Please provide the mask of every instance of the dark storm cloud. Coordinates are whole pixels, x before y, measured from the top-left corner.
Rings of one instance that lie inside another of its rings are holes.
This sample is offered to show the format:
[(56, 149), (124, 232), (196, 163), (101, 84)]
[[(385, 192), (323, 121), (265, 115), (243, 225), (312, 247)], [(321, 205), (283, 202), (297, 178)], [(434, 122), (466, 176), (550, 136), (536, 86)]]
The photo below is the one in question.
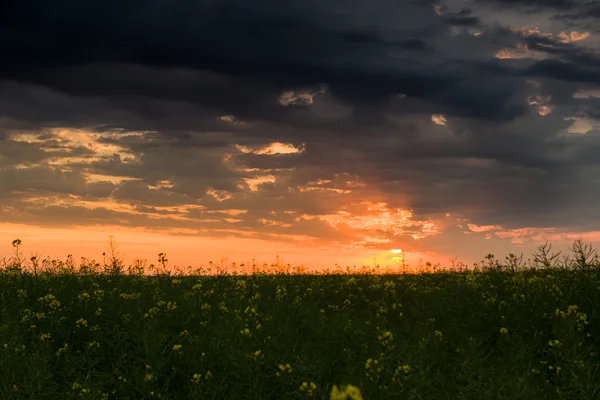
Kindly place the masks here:
[(595, 19), (600, 18), (600, 5), (596, 2), (591, 1), (578, 8), (574, 11), (560, 13), (555, 16), (556, 19), (579, 20), (591, 19)]
[[(145, 4), (111, 1), (87, 3), (58, 1), (49, 6), (43, 1), (26, 0), (11, 5), (0, 17), (4, 35), (12, 40), (3, 41), (0, 48), (8, 61), (0, 67), (0, 73), (6, 77), (48, 85), (74, 95), (138, 95), (190, 101), (228, 109), (245, 117), (255, 117), (252, 111), (266, 106), (272, 98), (286, 88), (325, 83), (342, 102), (374, 107), (382, 104), (392, 95), (400, 93), (433, 101), (452, 112), (458, 96), (467, 92), (473, 100), (458, 106), (460, 113), (484, 118), (493, 115), (498, 103), (486, 103), (488, 93), (503, 100), (504, 92), (480, 93), (477, 87), (457, 89), (468, 77), (462, 66), (440, 65), (435, 56), (435, 37), (447, 34), (451, 25), (472, 26), (478, 21), (467, 8), (441, 17), (432, 12), (431, 3), (405, 3), (382, 1), (374, 7), (360, 1), (347, 2), (344, 13), (332, 5), (314, 2), (282, 3), (267, 1), (249, 6), (244, 2), (156, 2)], [(238, 76), (233, 87), (223, 77), (194, 73), (177, 75), (152, 81), (151, 72), (124, 67), (119, 71), (105, 63), (130, 63), (161, 67), (174, 67), (208, 70)], [(516, 113), (499, 110), (499, 118), (512, 118)], [(473, 65), (474, 73), (485, 74), (486, 70)]]
[(444, 14), (444, 18), (446, 22), (452, 25), (471, 26), (475, 26), (479, 25), (480, 21), (476, 16), (472, 15), (472, 10), (468, 9), (463, 9), (457, 12), (449, 12)]
[(577, 5), (580, 5), (584, 3), (583, 1), (573, 0), (483, 0), (489, 2), (493, 2), (508, 6), (534, 6), (542, 8), (546, 7), (562, 9), (569, 9)]
[[(0, 6), (0, 50), (4, 57), (0, 67), (0, 187), (15, 208), (14, 193), (76, 195), (89, 200), (109, 198), (134, 205), (138, 211), (189, 218), (186, 222), (160, 220), (109, 210), (74, 209), (73, 216), (95, 222), (101, 217), (118, 219), (131, 226), (139, 225), (218, 229), (218, 222), (206, 222), (209, 211), (246, 210), (237, 223), (221, 220), (221, 229), (264, 230), (268, 219), (270, 233), (335, 236), (323, 221), (298, 219), (295, 214), (278, 214), (282, 209), (309, 216), (334, 214), (348, 204), (366, 198), (387, 202), (390, 207), (409, 207), (422, 218), (446, 212), (458, 212), (480, 225), (587, 227), (600, 216), (595, 205), (600, 194), (593, 184), (600, 176), (597, 156), (600, 146), (597, 133), (577, 135), (567, 133), (574, 117), (599, 120), (597, 98), (573, 98), (574, 93), (600, 83), (597, 39), (566, 40), (559, 35), (568, 29), (583, 33), (576, 16), (591, 5), (564, 1), (486, 1), (435, 8), (433, 2), (345, 1), (343, 7), (320, 1), (277, 2), (207, 1), (147, 2), (106, 0), (92, 2), (24, 0)], [(81, 144), (61, 142), (51, 128), (78, 128), (98, 133), (93, 142), (131, 155), (100, 153)], [(550, 35), (517, 31), (522, 25), (509, 11), (523, 7), (548, 23), (553, 16), (563, 15)], [(299, 153), (270, 155), (244, 152), (237, 145), (259, 150), (273, 142), (282, 142), (303, 150)], [(67, 217), (68, 206), (49, 209), (29, 204), (29, 214), (41, 219), (46, 212), (53, 221)], [(87, 174), (134, 178), (119, 183), (86, 181)], [(49, 165), (50, 160), (72, 158), (65, 173)], [(18, 141), (10, 136), (34, 131), (37, 142)], [(495, 55), (506, 49), (522, 54), (522, 58), (497, 59)], [(275, 176), (251, 191), (247, 179), (259, 179), (265, 175)], [(205, 208), (174, 212), (159, 209), (191, 204)], [(354, 176), (363, 186), (354, 188), (340, 176)], [(149, 188), (167, 180), (169, 187)], [(494, 13), (480, 5), (494, 6)]]

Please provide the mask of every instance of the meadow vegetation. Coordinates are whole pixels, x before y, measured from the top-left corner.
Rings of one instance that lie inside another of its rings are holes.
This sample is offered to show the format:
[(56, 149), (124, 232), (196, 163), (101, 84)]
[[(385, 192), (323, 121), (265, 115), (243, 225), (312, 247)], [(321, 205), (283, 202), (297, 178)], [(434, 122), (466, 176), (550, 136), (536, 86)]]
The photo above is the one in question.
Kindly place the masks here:
[[(543, 245), (528, 263), (512, 254), (500, 263), (490, 254), (482, 264), (412, 274), (362, 268), (354, 271), (338, 268), (325, 274), (309, 274), (280, 265), (252, 267), (247, 274), (212, 269), (191, 271), (159, 270), (140, 261), (126, 268), (114, 251), (101, 264), (83, 258), (79, 266), (71, 260), (23, 260), (18, 239), (13, 242), (15, 256), (0, 262), (0, 398), (5, 399), (431, 399), (600, 399), (600, 263), (593, 249), (576, 240), (570, 257), (560, 258)], [(159, 266), (166, 267), (166, 254), (159, 254)]]

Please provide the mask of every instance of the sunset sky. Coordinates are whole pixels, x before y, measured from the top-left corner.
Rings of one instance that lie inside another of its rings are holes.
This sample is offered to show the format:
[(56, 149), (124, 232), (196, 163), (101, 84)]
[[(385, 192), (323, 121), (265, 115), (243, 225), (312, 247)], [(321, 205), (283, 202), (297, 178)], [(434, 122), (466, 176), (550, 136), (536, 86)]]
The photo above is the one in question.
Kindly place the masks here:
[(226, 256), (239, 263), (254, 258), (271, 263), (278, 254), (287, 262), (318, 268), (390, 261), (401, 248), (412, 265), (420, 259), (447, 264), (452, 257), (469, 264), (491, 253), (502, 259), (511, 252), (529, 254), (548, 239), (557, 250), (568, 247), (578, 237), (597, 246), (600, 242), (600, 2), (585, 0), (481, 0), (477, 1), (319, 0), (96, 0), (18, 0), (0, 8), (0, 258), (12, 255), (12, 239), (23, 239), (23, 253), (64, 258), (70, 253), (100, 260), (109, 234), (114, 235), (128, 264), (141, 257), (156, 263), (158, 252), (166, 252), (171, 264), (201, 266)]

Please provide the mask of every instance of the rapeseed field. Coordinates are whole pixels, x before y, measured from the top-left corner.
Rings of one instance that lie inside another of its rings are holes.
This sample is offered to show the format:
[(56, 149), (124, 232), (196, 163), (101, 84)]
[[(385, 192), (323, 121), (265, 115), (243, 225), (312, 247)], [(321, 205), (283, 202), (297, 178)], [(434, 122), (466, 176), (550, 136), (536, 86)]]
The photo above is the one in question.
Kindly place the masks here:
[(0, 399), (432, 399), (600, 399), (600, 262), (583, 251), (561, 265), (546, 257), (537, 257), (531, 265), (516, 265), (512, 254), (505, 263), (491, 262), (486, 266), (413, 274), (379, 274), (363, 270), (357, 274), (346, 271), (324, 274), (257, 271), (244, 275), (221, 273), (217, 274), (147, 273), (140, 267), (125, 269), (90, 263), (77, 266), (62, 262), (32, 259), (27, 269), (19, 258), (5, 261), (0, 271)]

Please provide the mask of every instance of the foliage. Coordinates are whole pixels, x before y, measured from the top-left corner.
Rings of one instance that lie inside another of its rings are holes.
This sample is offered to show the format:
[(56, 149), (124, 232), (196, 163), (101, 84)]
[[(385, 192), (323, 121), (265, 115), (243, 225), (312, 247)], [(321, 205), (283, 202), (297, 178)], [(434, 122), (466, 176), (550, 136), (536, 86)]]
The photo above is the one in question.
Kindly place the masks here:
[[(591, 249), (574, 246), (579, 252), (568, 269), (539, 254), (537, 265), (522, 266), (510, 255), (504, 265), (488, 257), (488, 265), (472, 269), (416, 274), (340, 273), (325, 275), (260, 271), (253, 274), (145, 274), (142, 262), (124, 271), (117, 262), (101, 265), (49, 262), (41, 266), (33, 256), (31, 269), (23, 268), (23, 260), (6, 262), (0, 272), (0, 398), (181, 399), (600, 399), (600, 312), (600, 264)], [(167, 260), (162, 252), (163, 268)]]

